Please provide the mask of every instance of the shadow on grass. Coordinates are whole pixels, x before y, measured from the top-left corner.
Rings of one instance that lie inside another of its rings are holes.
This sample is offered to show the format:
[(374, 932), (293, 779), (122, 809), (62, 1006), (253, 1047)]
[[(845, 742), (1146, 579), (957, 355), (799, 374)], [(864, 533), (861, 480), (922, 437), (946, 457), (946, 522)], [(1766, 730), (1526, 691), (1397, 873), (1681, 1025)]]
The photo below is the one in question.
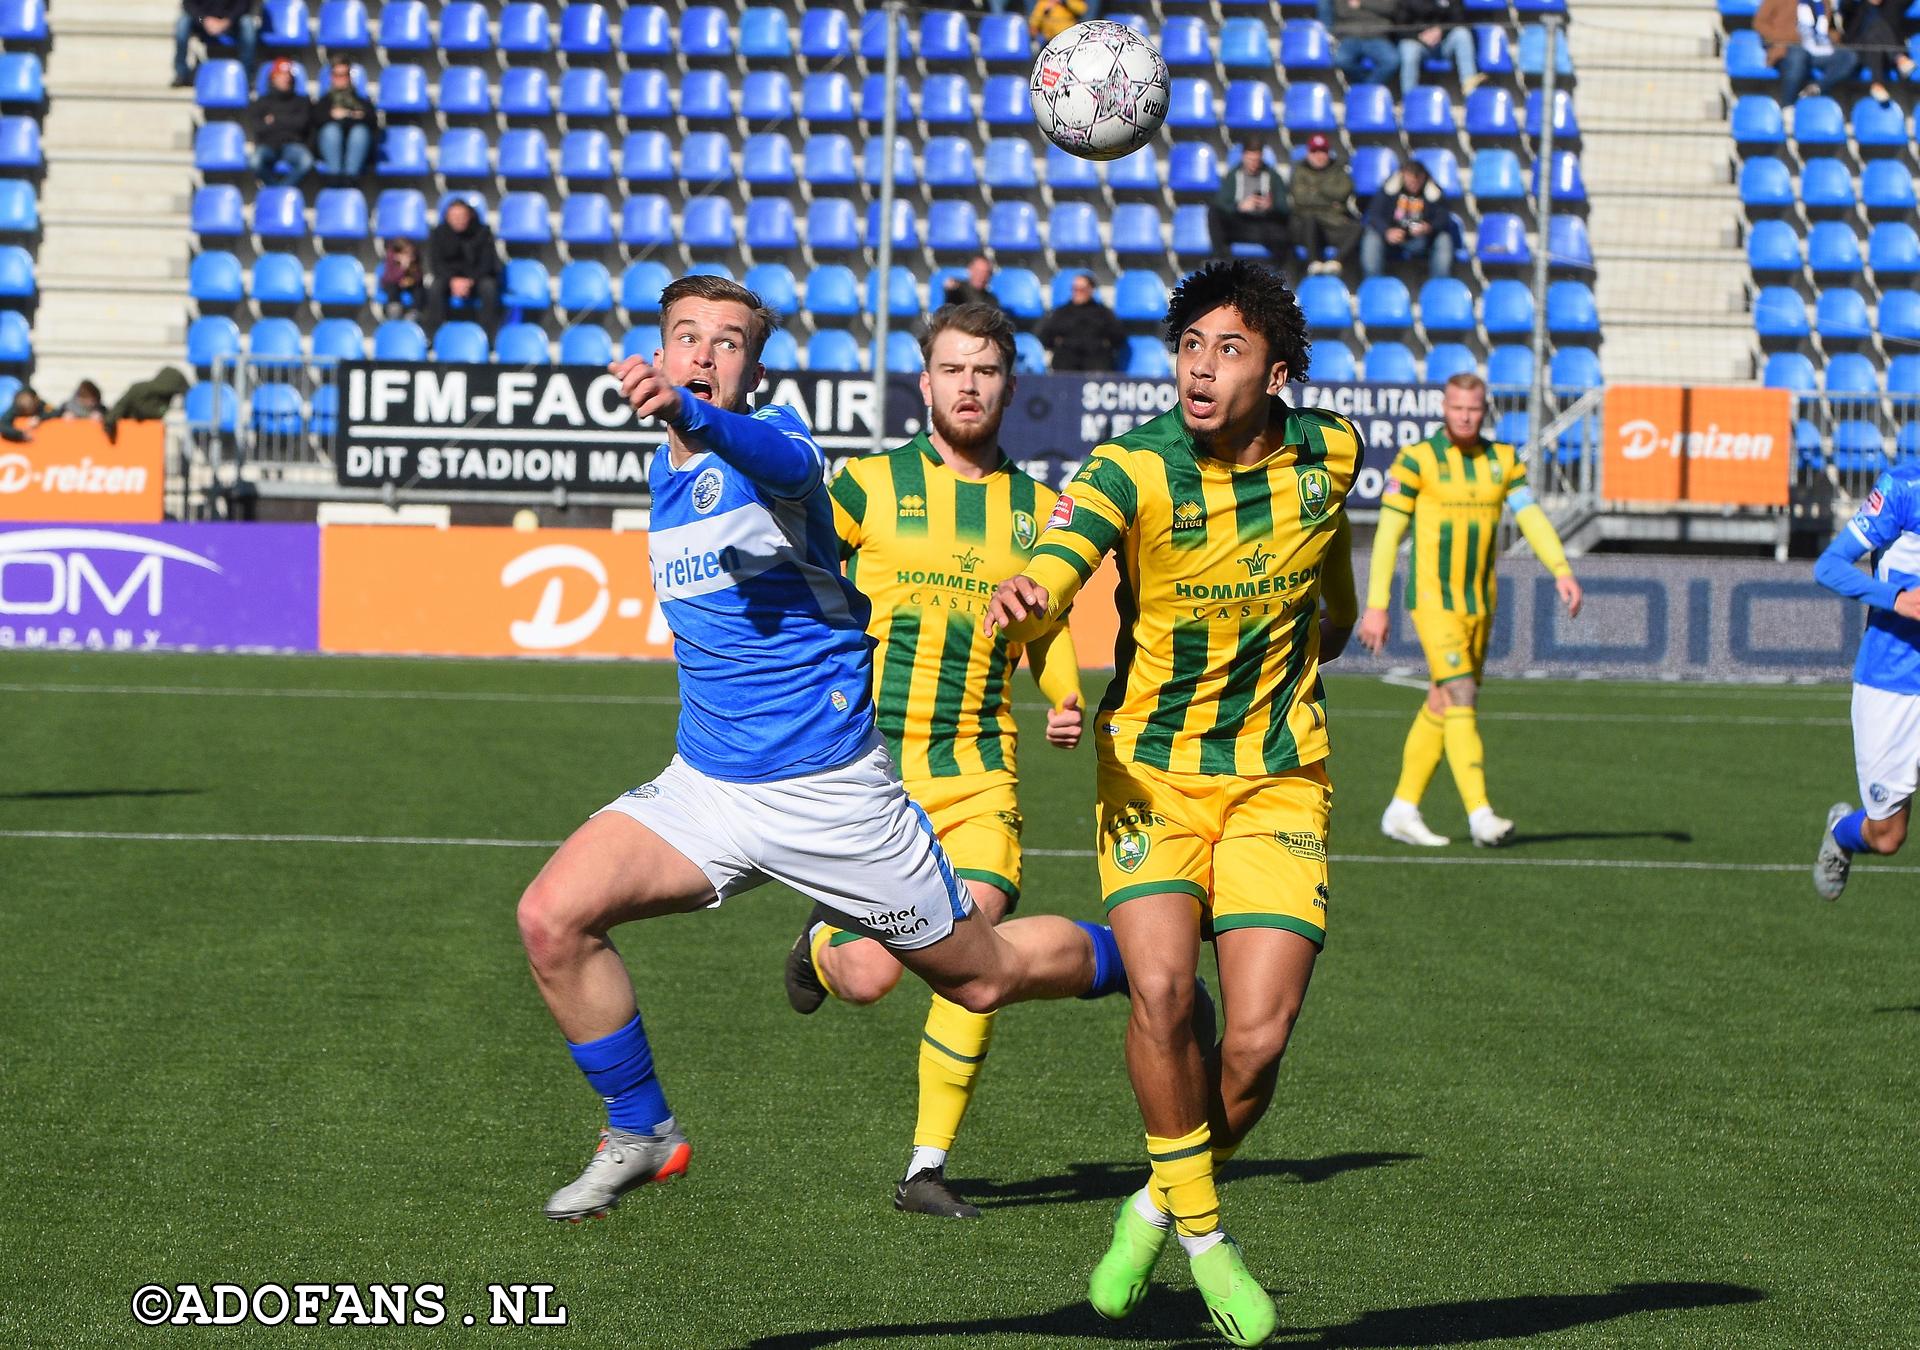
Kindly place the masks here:
[(94, 789), (44, 790), (0, 793), (0, 801), (72, 801), (114, 798), (153, 798), (204, 794), (208, 790), (203, 788), (102, 788)]
[(1688, 831), (1574, 831), (1543, 833), (1516, 833), (1507, 842), (1505, 847), (1568, 842), (1648, 839), (1677, 844), (1691, 844), (1694, 838)]
[[(1322, 1328), (1280, 1327), (1270, 1344), (1292, 1350), (1396, 1350), (1400, 1347), (1450, 1346), (1543, 1335), (1648, 1312), (1748, 1304), (1765, 1300), (1767, 1293), (1751, 1287), (1719, 1283), (1657, 1282), (1621, 1284), (1604, 1293), (1536, 1295), (1427, 1304), (1365, 1312), (1348, 1322)], [(1111, 1341), (1153, 1342), (1170, 1350), (1197, 1350), (1219, 1346), (1196, 1292), (1155, 1289), (1135, 1315), (1123, 1323), (1106, 1322), (1082, 1301), (1048, 1312), (961, 1321), (906, 1323), (780, 1334), (751, 1341), (746, 1350), (815, 1350), (851, 1342), (990, 1335), (1054, 1336), (1080, 1343)]]
[(1899, 1013), (1920, 1014), (1920, 1004), (1902, 1005), (1880, 1007), (1873, 1010), (1877, 1014)]
[[(956, 1191), (983, 1209), (1118, 1200), (1144, 1185), (1147, 1169), (1143, 1160), (1123, 1162), (1075, 1163), (1065, 1174), (1014, 1181), (953, 1178), (949, 1182)], [(1220, 1177), (1223, 1183), (1262, 1177), (1288, 1177), (1301, 1184), (1315, 1184), (1349, 1172), (1420, 1160), (1425, 1155), (1399, 1152), (1350, 1152), (1313, 1159), (1291, 1160), (1236, 1160), (1227, 1164)]]

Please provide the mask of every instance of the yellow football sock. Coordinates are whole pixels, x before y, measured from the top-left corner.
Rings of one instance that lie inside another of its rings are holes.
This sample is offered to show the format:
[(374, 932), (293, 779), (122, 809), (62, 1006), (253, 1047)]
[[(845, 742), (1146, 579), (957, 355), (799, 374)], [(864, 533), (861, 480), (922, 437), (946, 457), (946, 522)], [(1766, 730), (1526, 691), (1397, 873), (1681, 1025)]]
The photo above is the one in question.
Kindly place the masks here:
[(935, 994), (926, 1022), (919, 1051), (919, 1103), (913, 1142), (916, 1147), (950, 1149), (969, 1104), (990, 1046), (995, 1014), (976, 1014)]
[(1477, 727), (1476, 710), (1470, 706), (1454, 706), (1447, 709), (1444, 720), (1445, 754), (1463, 804), (1469, 814), (1489, 805), (1484, 768), (1484, 745)]
[(1151, 1173), (1150, 1196), (1159, 1208), (1173, 1217), (1177, 1234), (1189, 1237), (1201, 1237), (1219, 1228), (1219, 1206), (1215, 1185), (1209, 1126), (1203, 1122), (1196, 1130), (1177, 1139), (1146, 1135)]
[(1444, 721), (1423, 704), (1405, 741), (1401, 775), (1394, 794), (1396, 798), (1418, 805), (1443, 757), (1445, 750)]
[(1230, 1161), (1240, 1147), (1240, 1143), (1224, 1143), (1211, 1145), (1211, 1155), (1214, 1172), (1217, 1176), (1226, 1163)]
[(815, 973), (830, 995), (839, 999), (839, 994), (829, 978), (821, 958), (824, 951), (833, 937), (841, 931), (824, 923), (815, 928), (809, 947), (811, 959)]

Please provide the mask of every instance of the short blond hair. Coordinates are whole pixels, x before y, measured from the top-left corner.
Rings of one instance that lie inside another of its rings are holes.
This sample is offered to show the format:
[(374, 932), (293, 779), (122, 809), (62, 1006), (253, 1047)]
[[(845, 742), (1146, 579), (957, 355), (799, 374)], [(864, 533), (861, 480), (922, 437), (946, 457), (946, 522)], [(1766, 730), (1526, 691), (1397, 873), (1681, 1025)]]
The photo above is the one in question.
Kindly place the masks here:
[(1460, 388), (1466, 390), (1479, 392), (1484, 398), (1488, 387), (1484, 379), (1475, 372), (1463, 371), (1453, 375), (1444, 383), (1446, 388)]

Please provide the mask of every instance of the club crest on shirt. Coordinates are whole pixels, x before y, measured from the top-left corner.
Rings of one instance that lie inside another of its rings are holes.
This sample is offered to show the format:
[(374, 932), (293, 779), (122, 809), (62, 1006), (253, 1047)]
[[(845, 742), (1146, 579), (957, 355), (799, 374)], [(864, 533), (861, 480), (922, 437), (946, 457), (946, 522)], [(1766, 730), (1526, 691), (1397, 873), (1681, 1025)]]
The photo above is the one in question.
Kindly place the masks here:
[(721, 499), (724, 482), (723, 474), (718, 467), (709, 466), (700, 473), (694, 483), (691, 498), (695, 511), (703, 515), (711, 512)]
[(1327, 470), (1316, 466), (1300, 470), (1298, 476), (1298, 488), (1300, 503), (1300, 520), (1303, 525), (1315, 524), (1327, 516), (1332, 505), (1332, 480)]
[(1133, 873), (1143, 864), (1150, 850), (1150, 840), (1145, 834), (1135, 831), (1129, 831), (1116, 837), (1113, 846), (1114, 863), (1124, 872)]
[(1036, 542), (1038, 530), (1033, 515), (1023, 511), (1014, 511), (1013, 516), (1013, 538), (1017, 547), (1023, 550), (1030, 550)]
[(1884, 499), (1882, 492), (1876, 487), (1866, 498), (1863, 508), (1863, 515), (1878, 515), (1883, 507)]
[(1870, 786), (1868, 796), (1877, 805), (1883, 804), (1889, 799), (1890, 791), (1885, 784), (1875, 783)]
[(649, 783), (630, 790), (623, 795), (627, 797), (643, 800), (651, 799), (659, 796), (659, 787), (653, 783)]

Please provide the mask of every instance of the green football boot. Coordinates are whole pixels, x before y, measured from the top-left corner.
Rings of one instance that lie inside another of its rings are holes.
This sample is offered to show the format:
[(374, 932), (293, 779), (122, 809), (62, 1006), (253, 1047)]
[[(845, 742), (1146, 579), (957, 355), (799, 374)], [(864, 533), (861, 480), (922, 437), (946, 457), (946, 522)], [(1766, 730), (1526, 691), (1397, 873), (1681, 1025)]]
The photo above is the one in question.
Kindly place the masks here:
[(1245, 1268), (1238, 1245), (1228, 1237), (1190, 1260), (1193, 1278), (1217, 1330), (1234, 1346), (1250, 1347), (1260, 1345), (1272, 1335), (1277, 1325), (1277, 1310), (1274, 1301)]
[(1152, 1272), (1171, 1235), (1171, 1228), (1159, 1228), (1142, 1218), (1135, 1209), (1133, 1195), (1123, 1201), (1116, 1218), (1112, 1243), (1092, 1272), (1089, 1281), (1089, 1299), (1096, 1312), (1112, 1321), (1124, 1318), (1135, 1309), (1147, 1291)]

